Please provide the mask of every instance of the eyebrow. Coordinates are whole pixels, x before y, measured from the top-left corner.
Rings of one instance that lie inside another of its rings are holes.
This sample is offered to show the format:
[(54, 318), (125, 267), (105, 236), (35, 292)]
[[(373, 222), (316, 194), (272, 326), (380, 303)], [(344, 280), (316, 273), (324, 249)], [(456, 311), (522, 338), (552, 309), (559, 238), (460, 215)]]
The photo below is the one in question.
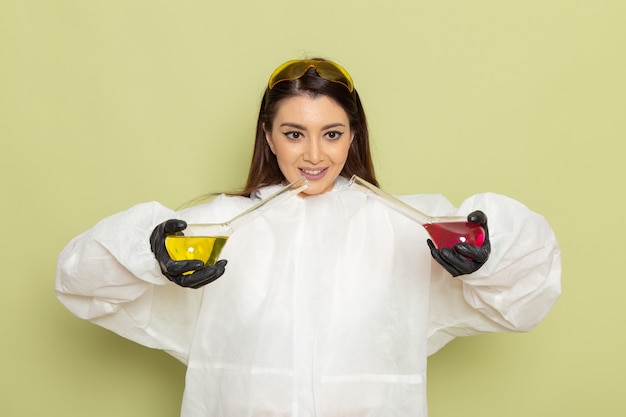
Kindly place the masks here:
[[(302, 130), (306, 130), (306, 127), (302, 125), (295, 123), (289, 122), (285, 122), (280, 125), (280, 127), (290, 127)], [(337, 127), (346, 127), (346, 125), (342, 123), (338, 122), (337, 123), (333, 123), (326, 125), (322, 127), (322, 130), (325, 130)]]

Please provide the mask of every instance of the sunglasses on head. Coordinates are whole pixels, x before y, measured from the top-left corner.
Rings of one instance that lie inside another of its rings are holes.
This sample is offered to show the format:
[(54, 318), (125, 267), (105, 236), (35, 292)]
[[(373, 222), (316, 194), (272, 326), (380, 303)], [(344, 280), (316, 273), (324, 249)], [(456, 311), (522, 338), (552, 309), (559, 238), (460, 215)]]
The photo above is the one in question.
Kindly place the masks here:
[(299, 79), (307, 72), (309, 68), (314, 68), (320, 77), (328, 81), (335, 82), (344, 85), (352, 93), (354, 89), (353, 80), (347, 71), (342, 67), (334, 62), (321, 60), (291, 60), (279, 66), (271, 75), (268, 82), (268, 86), (270, 90), (279, 83), (287, 80), (291, 81)]

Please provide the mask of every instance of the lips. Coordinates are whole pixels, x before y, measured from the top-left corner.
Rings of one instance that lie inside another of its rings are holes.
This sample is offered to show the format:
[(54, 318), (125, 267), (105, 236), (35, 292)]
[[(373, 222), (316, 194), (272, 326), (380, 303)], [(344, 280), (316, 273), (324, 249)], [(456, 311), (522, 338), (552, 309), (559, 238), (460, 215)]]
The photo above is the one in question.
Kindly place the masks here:
[(308, 180), (317, 180), (322, 178), (326, 173), (328, 169), (329, 168), (299, 168), (300, 171), (304, 177)]

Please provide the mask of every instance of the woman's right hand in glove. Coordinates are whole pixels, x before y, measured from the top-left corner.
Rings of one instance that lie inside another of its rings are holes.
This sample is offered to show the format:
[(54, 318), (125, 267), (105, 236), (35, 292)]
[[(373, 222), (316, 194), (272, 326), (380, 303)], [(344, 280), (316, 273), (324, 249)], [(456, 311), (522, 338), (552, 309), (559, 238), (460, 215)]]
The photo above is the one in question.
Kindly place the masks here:
[(219, 260), (215, 265), (209, 266), (205, 266), (201, 260), (192, 260), (176, 261), (171, 258), (165, 246), (165, 240), (167, 236), (171, 236), (182, 235), (182, 231), (187, 227), (186, 221), (175, 219), (170, 219), (156, 226), (150, 237), (151, 249), (155, 256), (160, 266), (162, 273), (171, 281), (183, 287), (198, 288), (212, 282), (224, 274), (225, 270), (226, 260)]

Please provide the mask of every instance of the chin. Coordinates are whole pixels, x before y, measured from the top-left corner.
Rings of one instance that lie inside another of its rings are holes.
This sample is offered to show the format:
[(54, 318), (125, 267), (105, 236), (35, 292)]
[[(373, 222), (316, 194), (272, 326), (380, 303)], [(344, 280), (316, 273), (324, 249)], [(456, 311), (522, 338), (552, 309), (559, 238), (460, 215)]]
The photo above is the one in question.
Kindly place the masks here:
[(309, 188), (303, 191), (303, 194), (308, 195), (306, 196), (320, 195), (330, 191), (333, 187), (328, 185), (320, 186), (311, 185)]

